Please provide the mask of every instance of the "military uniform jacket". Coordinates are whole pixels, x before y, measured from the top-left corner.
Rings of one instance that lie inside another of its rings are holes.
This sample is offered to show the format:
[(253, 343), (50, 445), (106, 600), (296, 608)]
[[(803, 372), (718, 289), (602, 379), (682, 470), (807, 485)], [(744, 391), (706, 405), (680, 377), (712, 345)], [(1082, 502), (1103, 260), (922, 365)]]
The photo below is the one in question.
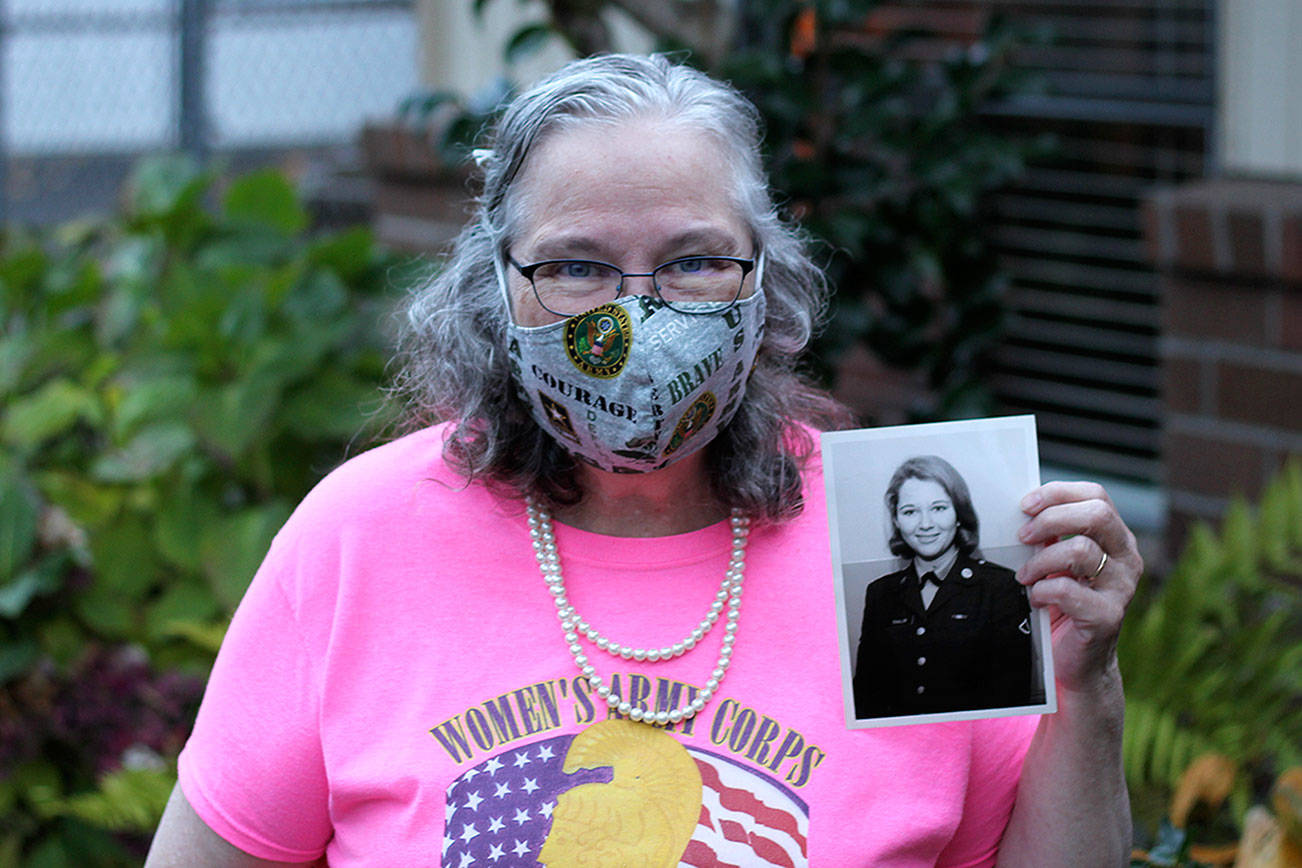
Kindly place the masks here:
[(866, 590), (863, 622), (854, 678), (856, 717), (862, 718), (1021, 706), (1032, 703), (1033, 690), (1030, 609), (1025, 591), (1008, 568), (960, 554), (928, 607), (924, 609), (918, 578), (913, 565), (873, 581)]

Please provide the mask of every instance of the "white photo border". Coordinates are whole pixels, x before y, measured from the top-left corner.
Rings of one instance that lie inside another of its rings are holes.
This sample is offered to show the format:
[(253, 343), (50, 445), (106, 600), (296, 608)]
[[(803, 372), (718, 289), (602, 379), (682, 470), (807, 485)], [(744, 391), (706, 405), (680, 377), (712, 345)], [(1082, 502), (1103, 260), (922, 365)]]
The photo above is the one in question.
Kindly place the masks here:
[[(865, 535), (861, 516), (868, 513), (886, 519), (881, 499), (890, 476), (904, 459), (930, 453), (947, 459), (967, 481), (982, 522), (981, 549), (1014, 550), (1022, 555), (1009, 565), (1014, 570), (1036, 550), (1017, 541), (1016, 530), (1025, 519), (1018, 506), (1021, 496), (1041, 484), (1034, 416), (1024, 415), (821, 433), (821, 439), (842, 674), (843, 699), (847, 728), (856, 729), (1057, 712), (1049, 615), (1046, 609), (1032, 609), (1033, 638), (1045, 700), (1041, 704), (857, 719), (853, 691), (853, 649), (849, 614), (856, 606), (847, 604), (847, 565), (857, 566), (891, 557), (886, 546), (890, 528), (874, 528)], [(849, 521), (858, 516), (857, 537), (846, 534), (841, 519)], [(995, 510), (989, 507), (992, 496), (999, 501)]]

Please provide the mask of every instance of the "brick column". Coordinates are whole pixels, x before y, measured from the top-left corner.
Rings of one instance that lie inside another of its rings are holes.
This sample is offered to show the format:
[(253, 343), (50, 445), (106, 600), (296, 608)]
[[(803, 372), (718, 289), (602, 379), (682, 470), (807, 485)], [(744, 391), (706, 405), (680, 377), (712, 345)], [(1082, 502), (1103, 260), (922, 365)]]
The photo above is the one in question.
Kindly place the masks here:
[(1163, 463), (1169, 498), (1168, 546), (1173, 553), (1182, 542), (1192, 519), (1217, 519), (1234, 493), (1254, 498), (1288, 455), (1302, 454), (1302, 183), (1231, 180), (1205, 180), (1154, 193), (1145, 205), (1145, 235), (1149, 250), (1161, 273), (1162, 342), (1161, 355), (1164, 388)]

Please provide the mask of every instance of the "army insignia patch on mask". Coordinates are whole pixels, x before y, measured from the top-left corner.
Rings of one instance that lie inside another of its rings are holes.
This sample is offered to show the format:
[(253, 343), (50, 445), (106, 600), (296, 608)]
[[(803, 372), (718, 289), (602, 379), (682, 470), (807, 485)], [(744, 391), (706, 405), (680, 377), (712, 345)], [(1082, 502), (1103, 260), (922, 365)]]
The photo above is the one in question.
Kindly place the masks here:
[(632, 336), (631, 324), (628, 313), (621, 305), (605, 304), (586, 313), (572, 317), (567, 321), (565, 329), (565, 347), (568, 356), (578, 369), (589, 376), (604, 379), (614, 378), (623, 370), (629, 354)]
[(717, 404), (716, 396), (711, 392), (707, 391), (697, 397), (688, 408), (677, 424), (663, 455), (667, 457), (675, 452), (691, 437), (706, 425), (714, 414)]
[(548, 419), (555, 431), (578, 444), (579, 438), (574, 429), (567, 409), (561, 404), (541, 392), (538, 395)]

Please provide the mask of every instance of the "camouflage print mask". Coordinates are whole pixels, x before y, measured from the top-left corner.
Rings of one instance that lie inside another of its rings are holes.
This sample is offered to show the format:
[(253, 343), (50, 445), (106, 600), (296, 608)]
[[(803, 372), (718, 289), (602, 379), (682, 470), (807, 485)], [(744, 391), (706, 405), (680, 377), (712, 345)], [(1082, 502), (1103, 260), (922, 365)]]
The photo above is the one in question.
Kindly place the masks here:
[(516, 385), (537, 423), (570, 453), (601, 469), (616, 472), (643, 472), (663, 468), (708, 444), (731, 419), (740, 405), (762, 336), (765, 311), (763, 292), (759, 290), (721, 314), (694, 315), (679, 312), (648, 296), (626, 296), (556, 323), (534, 328), (508, 324), (508, 349)]

